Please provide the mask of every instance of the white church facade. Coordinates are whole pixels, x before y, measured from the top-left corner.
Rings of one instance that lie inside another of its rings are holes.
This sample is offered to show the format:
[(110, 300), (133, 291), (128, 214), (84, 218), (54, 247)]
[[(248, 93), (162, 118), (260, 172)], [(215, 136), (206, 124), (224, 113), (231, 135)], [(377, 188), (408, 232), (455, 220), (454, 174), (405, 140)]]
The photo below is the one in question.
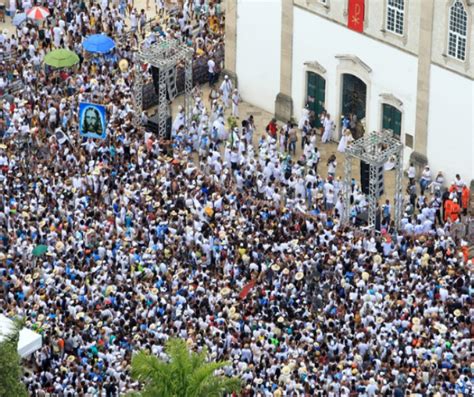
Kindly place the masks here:
[[(442, 169), (449, 181), (458, 172), (466, 182), (474, 178), (474, 0), (232, 0), (226, 2), (226, 70), (236, 75), (243, 99), (274, 114), (283, 121), (291, 117), (298, 119), (304, 106), (308, 105), (317, 114), (325, 109), (338, 124), (333, 139), (340, 139), (341, 115), (354, 112), (367, 131), (390, 129), (405, 145), (405, 162), (413, 161), (420, 165), (429, 163), (434, 173)], [(348, 26), (355, 20), (358, 24), (359, 32)]]

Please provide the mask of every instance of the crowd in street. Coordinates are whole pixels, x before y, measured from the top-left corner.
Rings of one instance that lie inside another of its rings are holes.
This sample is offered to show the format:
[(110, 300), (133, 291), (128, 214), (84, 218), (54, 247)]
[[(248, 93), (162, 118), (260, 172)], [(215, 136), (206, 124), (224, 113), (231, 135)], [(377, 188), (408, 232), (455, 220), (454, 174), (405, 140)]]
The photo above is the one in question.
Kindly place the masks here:
[[(468, 190), (460, 175), (451, 185), (426, 168), (419, 179), (411, 166), (401, 231), (394, 229), (390, 201), (383, 204), (380, 233), (359, 229), (356, 219), (368, 204), (355, 180), (352, 187), (351, 224), (341, 225), (342, 187), (335, 155), (320, 165), (320, 152), (328, 139), (312, 126), (308, 111), (298, 123), (256, 125), (253, 119), (238, 114), (240, 97), (228, 75), (217, 81), (218, 66), (208, 62), (210, 83), (215, 84), (208, 101), (198, 87), (194, 91), (192, 121), (187, 128), (182, 108), (174, 117), (171, 141), (163, 140), (136, 123), (133, 89), (134, 50), (140, 39), (140, 18), (134, 35), (133, 1), (100, 1), (98, 5), (69, 1), (45, 1), (52, 14), (47, 22), (20, 27), (14, 35), (0, 35), (2, 53), (15, 53), (16, 62), (2, 64), (0, 86), (3, 93), (0, 157), (0, 311), (9, 317), (24, 317), (27, 326), (43, 335), (43, 347), (32, 356), (24, 380), (32, 397), (122, 396), (140, 386), (130, 378), (130, 361), (134, 352), (144, 348), (164, 359), (164, 342), (171, 337), (183, 338), (192, 350), (208, 349), (210, 359), (230, 361), (220, 373), (243, 379), (242, 396), (449, 396), (474, 394), (472, 268), (465, 242), (450, 233), (453, 225), (460, 222), (468, 205)], [(177, 25), (161, 23), (156, 37), (174, 37), (195, 47), (196, 56), (209, 55), (222, 36), (222, 9), (208, 0), (187, 2), (177, 15)], [(82, 139), (77, 132), (79, 102), (106, 103), (108, 116), (107, 140)], [(125, 38), (123, 44), (105, 57), (91, 58), (80, 48), (85, 35), (100, 32)], [(81, 62), (77, 69), (45, 72), (41, 60), (49, 48), (66, 46), (81, 55)], [(33, 249), (41, 244), (49, 247), (44, 255), (34, 256)], [(226, 116), (233, 113), (238, 124), (229, 127)], [(22, 90), (11, 92), (15, 80), (23, 82)], [(346, 131), (341, 153), (350, 142), (350, 131)], [(166, 3), (156, 1), (157, 12)], [(118, 67), (123, 58), (130, 67)], [(165, 21), (167, 10), (158, 12)]]

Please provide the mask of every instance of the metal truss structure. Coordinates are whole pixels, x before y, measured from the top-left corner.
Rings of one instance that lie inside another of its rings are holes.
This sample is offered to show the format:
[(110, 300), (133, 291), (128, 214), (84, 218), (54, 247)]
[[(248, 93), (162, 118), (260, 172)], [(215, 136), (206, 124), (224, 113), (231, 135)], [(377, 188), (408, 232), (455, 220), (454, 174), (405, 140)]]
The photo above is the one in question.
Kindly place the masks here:
[(143, 86), (144, 82), (142, 72), (142, 64), (147, 64), (158, 69), (159, 73), (158, 84), (158, 118), (159, 134), (164, 136), (166, 129), (166, 122), (168, 115), (167, 91), (171, 101), (177, 96), (176, 78), (178, 65), (184, 66), (185, 83), (184, 98), (185, 122), (187, 128), (191, 119), (193, 78), (193, 49), (185, 45), (174, 39), (165, 39), (146, 46), (142, 44), (141, 48), (135, 55), (135, 99), (136, 114), (141, 115), (143, 108)]
[(377, 185), (380, 179), (384, 164), (391, 159), (395, 164), (395, 186), (394, 209), (394, 219), (395, 227), (399, 229), (402, 215), (403, 203), (402, 185), (403, 171), (403, 145), (398, 139), (394, 138), (391, 132), (386, 130), (381, 132), (372, 132), (355, 141), (347, 147), (345, 152), (344, 173), (344, 207), (342, 217), (342, 223), (349, 223), (350, 219), (350, 203), (352, 171), (352, 160), (355, 158), (363, 161), (369, 164), (368, 224), (368, 228), (375, 229), (377, 207), (379, 194)]

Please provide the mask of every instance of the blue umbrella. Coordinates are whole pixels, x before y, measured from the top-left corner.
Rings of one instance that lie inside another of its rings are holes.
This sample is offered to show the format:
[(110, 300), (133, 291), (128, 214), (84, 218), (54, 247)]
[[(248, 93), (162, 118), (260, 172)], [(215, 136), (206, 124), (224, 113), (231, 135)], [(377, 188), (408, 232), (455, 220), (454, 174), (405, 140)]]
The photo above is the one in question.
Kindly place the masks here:
[(27, 17), (26, 13), (17, 13), (13, 18), (12, 23), (14, 26), (18, 26), (25, 22), (27, 18)]
[(87, 51), (93, 53), (107, 53), (115, 47), (115, 42), (111, 38), (106, 35), (100, 34), (96, 34), (88, 37), (86, 39), (83, 43), (83, 48)]

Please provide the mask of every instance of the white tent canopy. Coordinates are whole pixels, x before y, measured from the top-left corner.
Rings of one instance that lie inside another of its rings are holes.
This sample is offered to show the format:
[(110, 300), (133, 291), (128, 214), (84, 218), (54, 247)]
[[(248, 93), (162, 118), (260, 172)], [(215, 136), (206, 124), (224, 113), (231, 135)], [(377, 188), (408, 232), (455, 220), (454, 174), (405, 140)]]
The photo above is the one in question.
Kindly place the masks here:
[[(18, 346), (18, 352), (21, 357), (26, 357), (30, 355), (42, 347), (42, 336), (35, 332), (24, 327), (20, 332)], [(0, 341), (4, 340), (4, 335), (8, 334), (12, 329), (14, 325), (13, 321), (0, 313)]]

